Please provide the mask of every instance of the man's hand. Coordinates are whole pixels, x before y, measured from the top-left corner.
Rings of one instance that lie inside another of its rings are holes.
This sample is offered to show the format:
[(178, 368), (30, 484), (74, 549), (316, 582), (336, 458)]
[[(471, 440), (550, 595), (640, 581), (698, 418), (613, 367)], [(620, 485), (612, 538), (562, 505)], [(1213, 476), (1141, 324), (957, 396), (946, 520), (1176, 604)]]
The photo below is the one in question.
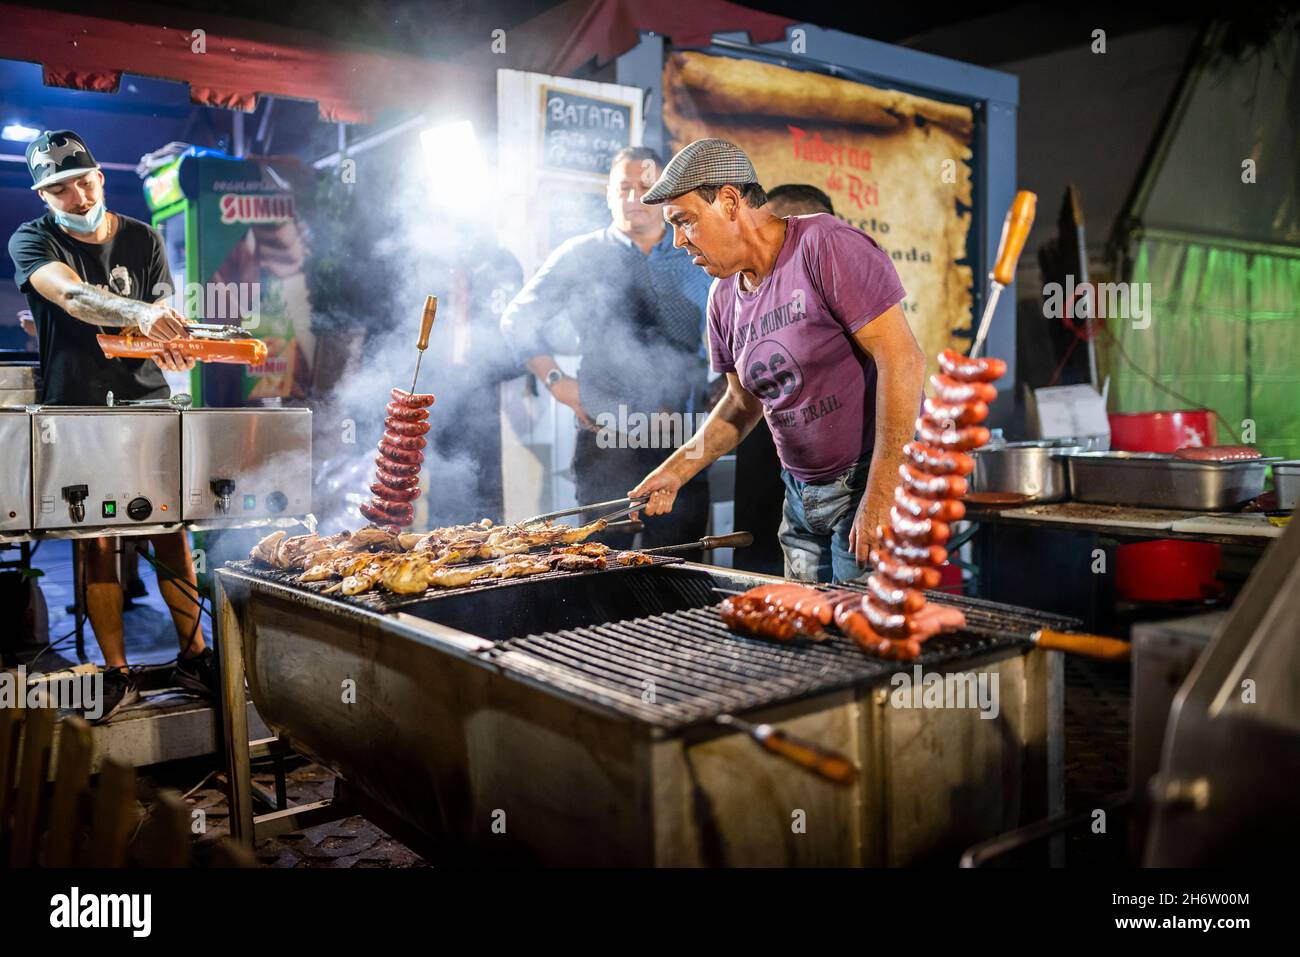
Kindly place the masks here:
[(580, 425), (589, 431), (597, 431), (597, 426), (581, 404), (577, 379), (566, 376), (559, 379), (550, 390), (556, 400), (572, 409), (576, 416)]
[[(635, 488), (628, 492), (628, 497), (632, 499), (648, 498), (645, 508), (646, 515), (651, 516), (669, 513), (672, 509), (678, 492), (683, 483), (672, 471), (663, 465), (652, 472)], [(634, 521), (638, 519), (640, 512), (634, 512), (628, 517)]]
[(31, 311), (27, 309), (20, 309), (17, 314), (19, 324), (25, 334), (32, 337), (37, 337), (37, 327)]
[(190, 334), (184, 317), (164, 301), (160, 301), (149, 305), (137, 323), (140, 332), (148, 338), (157, 341), (168, 341), (178, 338), (187, 338)]
[(888, 525), (893, 490), (879, 491), (869, 485), (859, 504), (849, 536), (849, 545), (859, 566), (864, 567), (868, 564), (870, 550), (878, 545), (877, 528)]
[(193, 356), (186, 355), (173, 348), (164, 348), (163, 350), (149, 357), (164, 371), (181, 372), (188, 371), (194, 368), (196, 361)]

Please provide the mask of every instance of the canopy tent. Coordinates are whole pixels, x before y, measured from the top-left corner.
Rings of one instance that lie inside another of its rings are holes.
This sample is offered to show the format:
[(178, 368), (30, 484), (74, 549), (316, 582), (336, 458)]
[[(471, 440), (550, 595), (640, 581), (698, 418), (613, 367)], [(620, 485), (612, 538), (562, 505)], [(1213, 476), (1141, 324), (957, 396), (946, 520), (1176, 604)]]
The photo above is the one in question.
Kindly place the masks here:
[(681, 45), (704, 44), (716, 32), (748, 31), (755, 42), (777, 41), (794, 21), (721, 0), (695, 0), (688, 6), (657, 6), (626, 0), (570, 0), (509, 31), (503, 48), (486, 41), (452, 64), (392, 52), (344, 47), (311, 33), (189, 12), (143, 11), (126, 7), (114, 18), (36, 9), (0, 3), (0, 58), (41, 64), (47, 85), (115, 93), (125, 72), (189, 83), (193, 103), (247, 111), (255, 110), (260, 94), (317, 101), (323, 120), (368, 123), (386, 109), (423, 109), (440, 93), (491, 85), (498, 67), (570, 76), (590, 66), (602, 67), (639, 43), (641, 30), (670, 36)]
[(1221, 31), (1211, 30), (1176, 99), (1169, 122), (1134, 193), (1124, 234), (1120, 236), (1122, 278), (1149, 293), (1148, 316), (1134, 323), (1127, 315), (1108, 318), (1112, 339), (1101, 353), (1112, 376), (1112, 411), (1137, 412), (1202, 405), (1219, 414), (1219, 441), (1253, 443), (1267, 454), (1300, 457), (1300, 420), (1293, 411), (1300, 388), (1300, 132), (1292, 120), (1300, 108), (1300, 38), (1294, 18), (1289, 29), (1278, 31), (1271, 44), (1234, 60), (1220, 54)]
[(102, 92), (117, 92), (123, 72), (188, 83), (193, 103), (252, 112), (260, 94), (317, 101), (323, 120), (366, 123), (384, 109), (423, 108), (434, 91), (462, 88), (474, 78), (461, 66), (392, 53), (346, 48), (305, 32), (185, 12), (170, 15), (171, 24), (148, 22), (141, 16), (125, 14), (112, 18), (42, 10), (0, 3), (0, 58), (41, 64), (47, 85)]
[(605, 67), (638, 44), (642, 31), (671, 38), (675, 45), (683, 47), (707, 46), (715, 33), (746, 32), (754, 44), (784, 40), (786, 29), (799, 21), (754, 10), (726, 0), (693, 0), (689, 3), (649, 4), (639, 0), (568, 0), (507, 32), (503, 50), (485, 46), (471, 50), (461, 62), (491, 68), (499, 67), (556, 75), (576, 76), (585, 69)]

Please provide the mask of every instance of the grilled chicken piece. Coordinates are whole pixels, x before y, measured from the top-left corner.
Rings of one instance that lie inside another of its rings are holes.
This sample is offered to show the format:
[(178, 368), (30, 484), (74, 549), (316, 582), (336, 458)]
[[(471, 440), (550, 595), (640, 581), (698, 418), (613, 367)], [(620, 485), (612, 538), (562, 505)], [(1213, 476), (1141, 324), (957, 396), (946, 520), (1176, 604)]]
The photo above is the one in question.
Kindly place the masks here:
[(552, 547), (551, 555), (569, 554), (593, 557), (605, 557), (611, 552), (610, 547), (602, 543), (594, 542), (582, 543)]
[(448, 567), (432, 568), (427, 572), (426, 581), (430, 587), (451, 588), (462, 586), (480, 578), (490, 575), (493, 566), (485, 565), (479, 565), (469, 568), (454, 568)]
[(399, 547), (397, 535), (391, 532), (369, 524), (351, 536), (351, 546), (356, 550), (376, 548), (386, 551), (395, 551)]
[(313, 534), (283, 538), (274, 549), (273, 561), (276, 566), (284, 570), (301, 569), (305, 566), (305, 559), (319, 544), (320, 536)]
[(332, 578), (348, 576), (368, 565), (374, 558), (370, 553), (343, 552), (330, 558), (318, 561), (301, 574), (298, 580), (304, 582), (320, 581)]
[(430, 570), (428, 560), (421, 555), (405, 554), (387, 562), (378, 582), (385, 590), (397, 594), (414, 594), (424, 592), (428, 586), (428, 574)]
[(406, 532), (398, 534), (398, 545), (401, 550), (408, 552), (413, 550), (417, 544), (431, 533), (425, 532)]
[(504, 579), (544, 573), (551, 571), (550, 563), (543, 557), (520, 554), (503, 558), (493, 563), (490, 567), (490, 574), (494, 577)]
[(384, 565), (372, 563), (353, 575), (348, 576), (338, 583), (322, 590), (322, 593), (331, 593), (338, 591), (345, 595), (352, 596), (368, 591), (376, 584), (383, 571)]
[(605, 529), (608, 524), (604, 519), (599, 519), (594, 522), (565, 531), (558, 540), (565, 545), (584, 541), (588, 537)]
[(650, 565), (654, 563), (651, 556), (641, 552), (628, 550), (619, 552), (615, 557), (616, 562), (622, 566)]
[(266, 564), (274, 565), (275, 549), (286, 536), (286, 532), (281, 530), (270, 533), (257, 543), (250, 552), (250, 559)]
[(562, 554), (551, 556), (551, 565), (555, 570), (572, 572), (596, 570), (603, 570), (606, 566), (606, 559), (602, 556), (594, 556), (579, 554)]

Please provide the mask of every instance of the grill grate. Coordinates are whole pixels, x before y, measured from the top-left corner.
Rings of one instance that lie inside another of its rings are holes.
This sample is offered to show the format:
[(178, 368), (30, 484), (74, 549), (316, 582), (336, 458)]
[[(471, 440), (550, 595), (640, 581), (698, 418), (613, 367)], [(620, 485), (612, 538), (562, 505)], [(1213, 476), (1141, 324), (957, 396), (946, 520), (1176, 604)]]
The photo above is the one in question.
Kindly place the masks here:
[(751, 709), (887, 679), (889, 675), (917, 664), (928, 670), (1022, 643), (1025, 632), (1023, 619), (1014, 632), (985, 633), (974, 629), (931, 639), (916, 662), (902, 663), (867, 657), (847, 638), (833, 631), (827, 642), (785, 645), (733, 634), (720, 620), (717, 604), (659, 615), (510, 639), (497, 644), (487, 655), (505, 671), (548, 685), (666, 730), (709, 721), (720, 714)]
[[(323, 594), (324, 589), (334, 582), (302, 582), (298, 580), (298, 573), (270, 567), (248, 560), (237, 560), (227, 563), (230, 567), (255, 577), (299, 590), (312, 592), (321, 598), (381, 613), (390, 613), (434, 601), (533, 582), (611, 574), (649, 567), (612, 565), (603, 570), (573, 571), (553, 571), (535, 575), (506, 579), (482, 579), (464, 586), (453, 588), (431, 589), (421, 594), (397, 595), (375, 589), (353, 596), (336, 593)], [(653, 565), (677, 564), (685, 560), (679, 557), (651, 555)], [(628, 576), (630, 580), (638, 580), (642, 576)]]
[[(961, 609), (967, 619), (966, 631), (978, 634), (1027, 636), (1038, 629), (1073, 630), (1083, 625), (1080, 619), (1049, 612), (939, 591), (927, 590), (923, 592), (928, 601)], [(854, 581), (828, 586), (820, 586), (822, 590), (843, 589), (866, 593), (866, 585)]]

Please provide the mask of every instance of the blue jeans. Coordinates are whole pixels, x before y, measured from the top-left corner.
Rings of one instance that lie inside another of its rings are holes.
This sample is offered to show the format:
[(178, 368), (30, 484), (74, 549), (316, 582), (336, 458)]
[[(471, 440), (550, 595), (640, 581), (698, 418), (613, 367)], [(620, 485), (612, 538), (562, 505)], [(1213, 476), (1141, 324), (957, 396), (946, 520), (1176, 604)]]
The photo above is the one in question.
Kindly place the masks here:
[(871, 460), (869, 452), (849, 469), (825, 483), (806, 483), (795, 478), (783, 469), (781, 473), (785, 488), (783, 518), (778, 535), (783, 551), (786, 577), (821, 582), (853, 580), (864, 574), (866, 569), (858, 564), (849, 544), (849, 536), (858, 507), (865, 491)]

